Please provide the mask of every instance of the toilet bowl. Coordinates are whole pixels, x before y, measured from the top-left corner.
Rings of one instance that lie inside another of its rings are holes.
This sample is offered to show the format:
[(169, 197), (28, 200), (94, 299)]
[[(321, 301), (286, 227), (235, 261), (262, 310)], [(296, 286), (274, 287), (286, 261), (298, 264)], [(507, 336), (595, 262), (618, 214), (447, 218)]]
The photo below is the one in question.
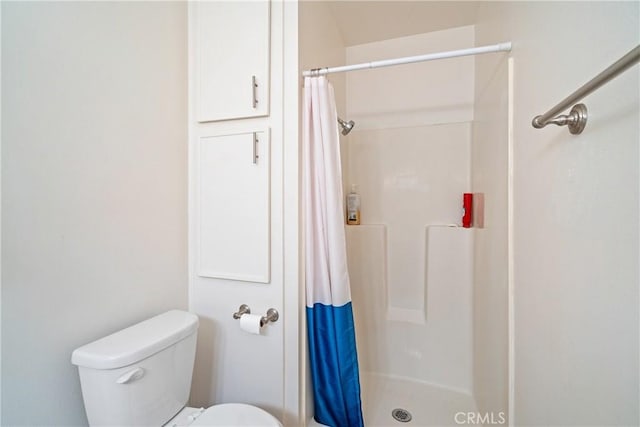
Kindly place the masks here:
[(87, 418), (91, 426), (155, 426), (186, 427), (211, 426), (282, 427), (281, 423), (272, 415), (260, 408), (242, 403), (228, 403), (200, 409), (187, 407), (195, 356), (198, 321), (196, 314), (178, 310), (171, 310), (76, 349), (72, 355), (72, 363), (78, 367)]

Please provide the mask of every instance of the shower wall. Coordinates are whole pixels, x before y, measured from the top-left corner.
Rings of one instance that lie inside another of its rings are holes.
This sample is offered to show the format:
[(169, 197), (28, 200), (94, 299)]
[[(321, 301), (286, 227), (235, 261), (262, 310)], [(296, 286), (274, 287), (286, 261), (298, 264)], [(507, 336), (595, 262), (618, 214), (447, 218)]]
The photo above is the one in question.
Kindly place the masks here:
[[(348, 73), (346, 79), (347, 117), (356, 121), (356, 128), (348, 137), (348, 167), (344, 174), (347, 185), (357, 184), (362, 201), (362, 226), (347, 226), (349, 262), (361, 371), (396, 378), (404, 378), (471, 393), (472, 386), (472, 325), (473, 231), (445, 226), (460, 223), (462, 193), (472, 190), (470, 161), (474, 92), (474, 57), (462, 58)], [(474, 45), (474, 27), (469, 26), (347, 47), (346, 62), (350, 64), (382, 59), (464, 48)]]
[[(474, 315), (473, 319), (474, 351), (474, 396), (480, 413), (507, 413), (508, 409), (508, 231), (508, 174), (510, 170), (509, 157), (509, 120), (508, 83), (509, 79), (508, 54), (480, 55), (476, 57), (475, 88), (475, 112), (473, 126), (473, 141), (471, 153), (472, 187), (475, 196), (477, 216), (474, 226)], [(479, 46), (490, 42), (478, 42)]]
[[(384, 129), (452, 123), (469, 122), (473, 119), (474, 87), (474, 56), (464, 57), (346, 73), (347, 83), (347, 110), (350, 118), (356, 121), (358, 130), (369, 129)], [(346, 47), (346, 59), (348, 64), (358, 63), (467, 48), (474, 45), (474, 26), (466, 26), (450, 29)]]

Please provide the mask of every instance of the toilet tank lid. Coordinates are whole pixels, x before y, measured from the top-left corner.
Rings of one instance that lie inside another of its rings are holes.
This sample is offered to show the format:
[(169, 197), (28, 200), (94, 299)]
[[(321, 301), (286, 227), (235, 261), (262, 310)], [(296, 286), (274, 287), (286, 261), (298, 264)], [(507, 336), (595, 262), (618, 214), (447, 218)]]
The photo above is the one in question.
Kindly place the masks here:
[(135, 363), (152, 355), (195, 333), (198, 327), (198, 317), (194, 314), (179, 310), (171, 310), (100, 339), (76, 349), (72, 354), (72, 363), (79, 366), (96, 369), (113, 369), (123, 367)]

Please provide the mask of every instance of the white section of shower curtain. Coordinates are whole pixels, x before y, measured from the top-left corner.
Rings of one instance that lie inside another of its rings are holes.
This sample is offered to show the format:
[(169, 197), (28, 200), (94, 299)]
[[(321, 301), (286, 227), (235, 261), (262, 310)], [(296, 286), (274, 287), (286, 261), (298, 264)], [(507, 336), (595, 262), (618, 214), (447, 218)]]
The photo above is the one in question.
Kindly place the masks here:
[(324, 76), (305, 78), (303, 126), (303, 156), (304, 168), (303, 197), (305, 213), (305, 243), (306, 303), (309, 308), (318, 303), (338, 307), (351, 302), (349, 278), (347, 266), (346, 243), (344, 224), (344, 208), (339, 134), (333, 87)]

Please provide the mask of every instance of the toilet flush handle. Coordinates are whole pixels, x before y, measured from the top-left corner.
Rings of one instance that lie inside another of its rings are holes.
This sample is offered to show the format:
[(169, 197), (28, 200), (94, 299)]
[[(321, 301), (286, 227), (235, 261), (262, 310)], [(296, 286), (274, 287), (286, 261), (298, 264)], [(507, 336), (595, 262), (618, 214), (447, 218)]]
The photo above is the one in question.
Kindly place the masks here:
[(140, 367), (138, 367), (126, 373), (119, 377), (116, 381), (116, 383), (121, 384), (127, 384), (143, 377), (145, 373), (144, 369)]

